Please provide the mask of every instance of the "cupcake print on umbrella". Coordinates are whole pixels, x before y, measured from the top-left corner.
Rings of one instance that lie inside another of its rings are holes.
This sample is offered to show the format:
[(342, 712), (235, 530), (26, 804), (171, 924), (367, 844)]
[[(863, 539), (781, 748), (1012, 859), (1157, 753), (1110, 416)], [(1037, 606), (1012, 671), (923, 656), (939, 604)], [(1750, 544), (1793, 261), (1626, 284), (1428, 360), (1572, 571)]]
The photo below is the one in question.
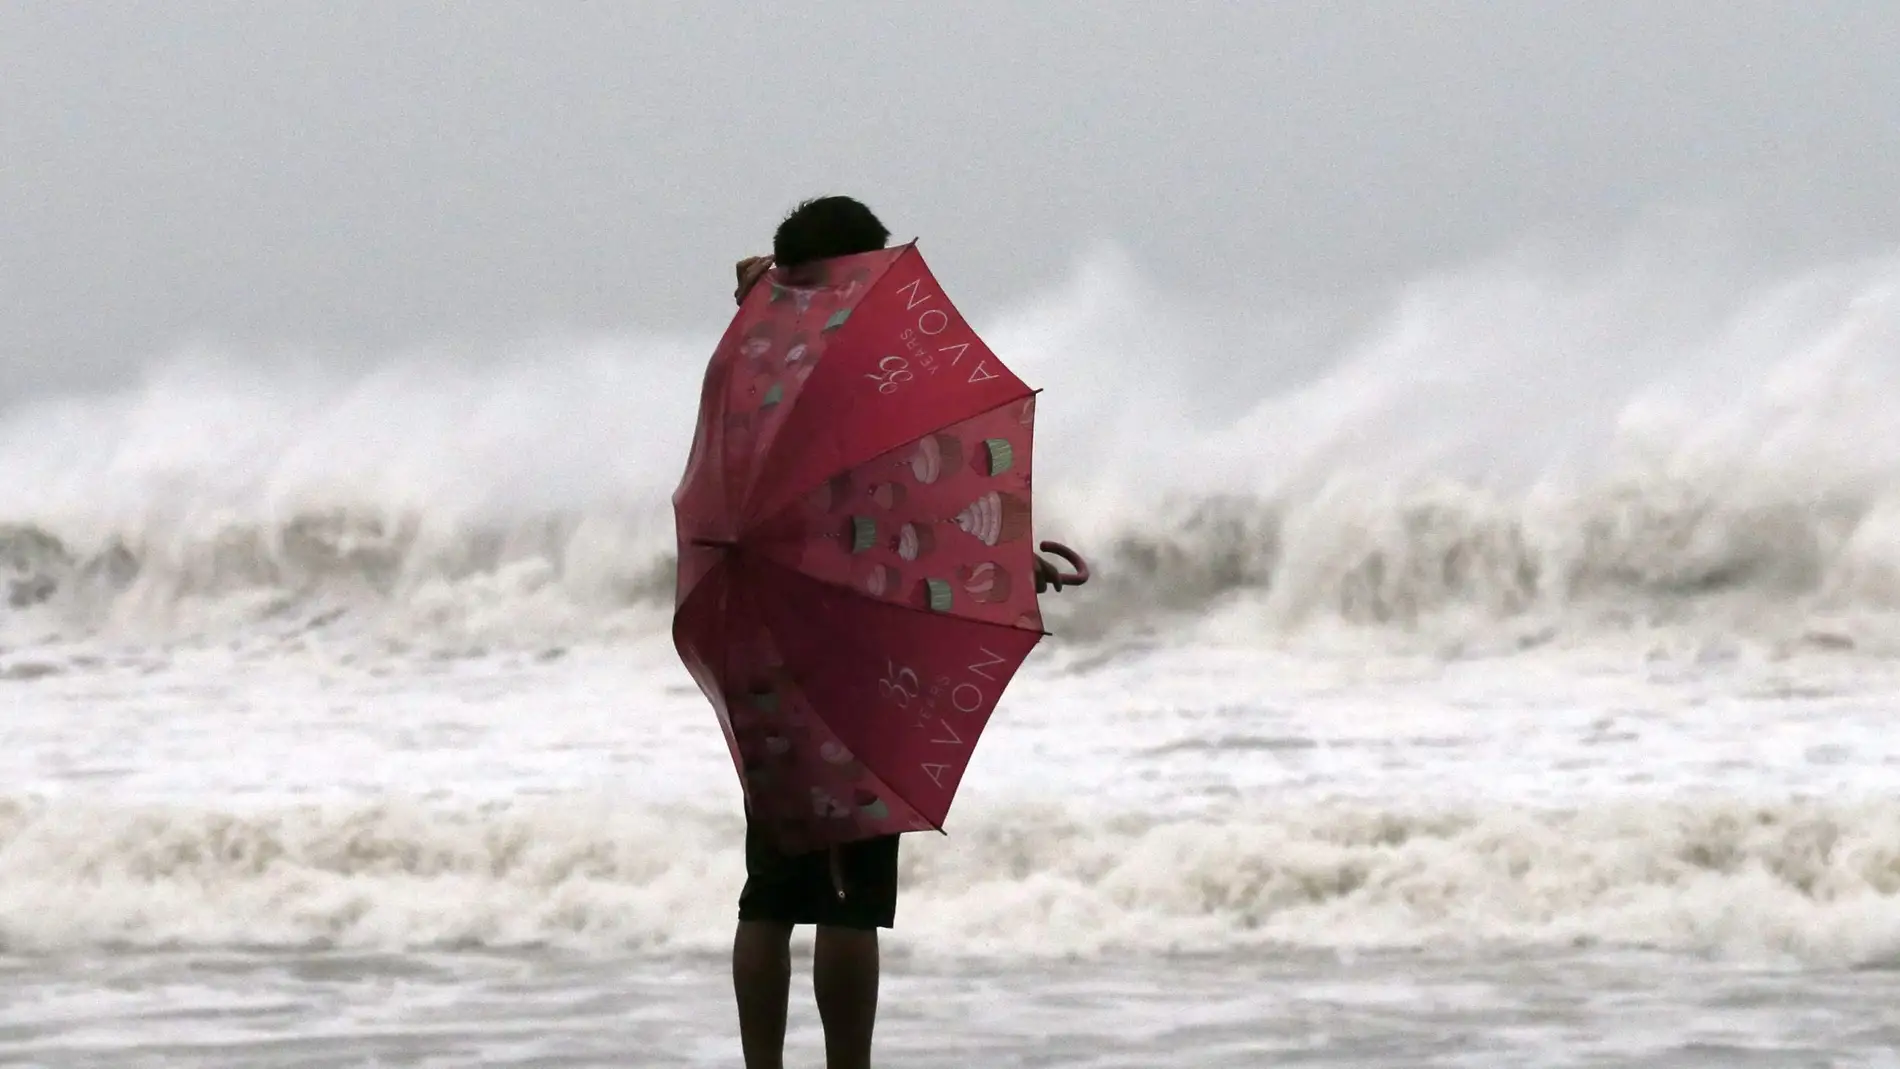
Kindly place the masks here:
[(763, 361), (774, 345), (774, 334), (773, 325), (769, 322), (762, 322), (751, 328), (741, 346), (741, 352), (750, 360), (756, 363)]
[(801, 751), (810, 739), (803, 729), (788, 726), (759, 732), (747, 732), (742, 742), (745, 765), (763, 787), (783, 782), (783, 776), (799, 763)]
[(908, 460), (908, 467), (914, 479), (920, 484), (930, 485), (957, 471), (961, 461), (961, 444), (954, 436), (939, 433), (930, 435), (919, 441)]
[(793, 737), (789, 734), (780, 733), (766, 736), (765, 741), (766, 750), (770, 757), (788, 766), (797, 762), (796, 745)]
[(985, 561), (972, 565), (962, 566), (957, 569), (957, 578), (965, 593), (978, 603), (997, 604), (1007, 600), (1013, 587), (1010, 573), (995, 562)]
[(823, 744), (820, 748), (820, 759), (839, 776), (848, 780), (856, 780), (865, 774), (865, 770), (850, 751), (839, 742), (831, 741)]
[(922, 608), (939, 613), (949, 613), (954, 606), (954, 591), (950, 582), (936, 578), (927, 578), (919, 582), (912, 596), (913, 603)]
[(772, 373), (763, 373), (756, 376), (748, 389), (749, 395), (754, 398), (761, 412), (768, 411), (781, 403), (784, 398), (784, 388)]
[(823, 819), (843, 819), (852, 815), (852, 809), (836, 798), (823, 788), (814, 786), (810, 788), (810, 796), (814, 815)]
[(875, 793), (865, 789), (859, 789), (855, 795), (855, 801), (859, 812), (864, 818), (873, 822), (881, 822), (889, 819), (890, 812), (884, 800)]
[(772, 681), (760, 680), (749, 684), (743, 703), (733, 707), (731, 711), (734, 722), (778, 715), (781, 707), (781, 698)]
[(877, 545), (877, 523), (871, 516), (853, 515), (846, 522), (845, 537), (849, 552), (854, 555), (864, 553)]
[(929, 554), (935, 547), (935, 534), (929, 526), (916, 523), (905, 523), (899, 529), (893, 541), (893, 548), (899, 557), (907, 562), (913, 562)]
[(887, 564), (873, 564), (862, 574), (861, 585), (865, 591), (875, 597), (888, 597), (896, 594), (901, 578), (899, 572)]
[(1028, 534), (1030, 519), (1030, 508), (1027, 502), (1012, 494), (990, 491), (975, 500), (958, 513), (955, 522), (961, 530), (989, 546), (1019, 540)]
[(809, 338), (801, 332), (790, 337), (783, 359), (784, 368), (791, 371), (809, 368), (815, 361), (811, 357)]
[(880, 482), (870, 487), (868, 494), (872, 501), (882, 509), (887, 511), (900, 507), (906, 501), (907, 493), (903, 485), (893, 482)]
[(1001, 438), (990, 438), (982, 442), (980, 460), (984, 474), (993, 477), (1001, 475), (1010, 470), (1014, 465), (1014, 451), (1009, 440)]

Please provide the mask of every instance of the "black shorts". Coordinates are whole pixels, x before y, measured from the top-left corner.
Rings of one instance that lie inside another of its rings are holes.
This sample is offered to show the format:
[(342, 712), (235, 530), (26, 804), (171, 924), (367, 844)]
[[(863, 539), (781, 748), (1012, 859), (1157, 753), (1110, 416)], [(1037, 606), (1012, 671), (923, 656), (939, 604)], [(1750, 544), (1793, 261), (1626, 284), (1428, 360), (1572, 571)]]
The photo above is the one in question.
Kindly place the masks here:
[(766, 835), (748, 822), (746, 840), (747, 880), (739, 898), (739, 920), (798, 924), (812, 924), (855, 929), (893, 928), (897, 893), (898, 836), (893, 835), (843, 844), (837, 849), (846, 897), (840, 900), (834, 888), (828, 849), (795, 855), (779, 854)]

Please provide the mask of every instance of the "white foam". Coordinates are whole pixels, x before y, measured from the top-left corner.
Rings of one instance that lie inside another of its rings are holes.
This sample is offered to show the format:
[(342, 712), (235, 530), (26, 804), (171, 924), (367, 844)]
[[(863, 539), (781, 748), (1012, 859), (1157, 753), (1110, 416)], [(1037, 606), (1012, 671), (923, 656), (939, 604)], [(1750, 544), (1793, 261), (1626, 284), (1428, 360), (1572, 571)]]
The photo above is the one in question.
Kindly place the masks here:
[[(1900, 805), (1882, 802), (1714, 802), (1610, 803), (1575, 810), (1304, 807), (1241, 810), (1215, 818), (1160, 819), (1056, 809), (965, 816), (952, 845), (926, 836), (907, 839), (898, 944), (918, 954), (1008, 958), (1287, 947), (1334, 950), (1592, 944), (1651, 947), (1834, 964), (1894, 961), (1900, 946)], [(714, 949), (728, 938), (741, 871), (738, 823), (729, 816), (571, 799), (438, 809), (389, 798), (373, 804), (250, 810), (15, 800), (0, 806), (0, 945), (17, 954), (96, 945), (398, 948), (551, 945), (589, 951)]]

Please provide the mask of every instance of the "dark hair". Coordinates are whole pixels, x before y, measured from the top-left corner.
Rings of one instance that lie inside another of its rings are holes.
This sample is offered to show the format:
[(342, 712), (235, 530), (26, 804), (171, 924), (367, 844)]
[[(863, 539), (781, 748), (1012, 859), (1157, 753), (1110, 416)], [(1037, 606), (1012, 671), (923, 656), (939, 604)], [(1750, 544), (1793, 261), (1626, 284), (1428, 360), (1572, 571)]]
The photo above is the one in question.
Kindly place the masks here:
[(879, 250), (885, 247), (889, 231), (863, 203), (846, 196), (826, 196), (805, 201), (788, 214), (778, 227), (774, 237), (773, 257), (778, 266), (790, 268), (820, 260)]

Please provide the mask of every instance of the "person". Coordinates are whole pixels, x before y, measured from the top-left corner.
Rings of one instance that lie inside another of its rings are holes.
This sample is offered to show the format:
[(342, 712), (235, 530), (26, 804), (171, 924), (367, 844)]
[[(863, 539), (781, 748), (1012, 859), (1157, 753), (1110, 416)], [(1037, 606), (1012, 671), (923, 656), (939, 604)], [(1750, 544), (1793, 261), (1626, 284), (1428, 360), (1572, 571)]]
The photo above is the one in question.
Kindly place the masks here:
[[(748, 819), (745, 844), (747, 879), (741, 891), (731, 966), (746, 1069), (781, 1069), (790, 987), (790, 937), (797, 924), (815, 925), (813, 986), (824, 1034), (827, 1069), (869, 1069), (880, 976), (879, 929), (893, 927), (897, 895), (898, 836), (890, 835), (797, 855), (780, 854), (764, 831)], [(890, 232), (869, 208), (848, 196), (825, 196), (800, 203), (777, 227), (770, 256), (750, 256), (736, 263), (737, 303), (775, 266), (792, 275), (804, 264), (886, 248)], [(1061, 585), (1056, 568), (1037, 556), (1035, 573), (1037, 593)]]

